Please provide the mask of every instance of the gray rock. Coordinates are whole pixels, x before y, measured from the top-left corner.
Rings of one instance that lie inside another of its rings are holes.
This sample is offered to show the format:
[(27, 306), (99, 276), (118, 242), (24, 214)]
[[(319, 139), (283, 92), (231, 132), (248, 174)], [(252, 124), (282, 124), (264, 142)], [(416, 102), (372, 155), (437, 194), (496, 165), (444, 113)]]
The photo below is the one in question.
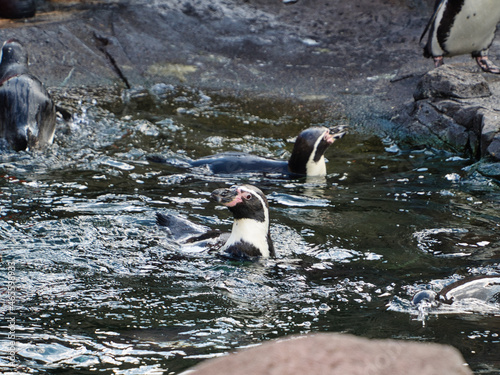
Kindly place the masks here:
[[(410, 103), (404, 108), (402, 114), (395, 120), (400, 124), (397, 135), (401, 145), (409, 147), (430, 147), (470, 156), (478, 160), (500, 161), (500, 113), (498, 109), (500, 105), (500, 101), (497, 96), (500, 83), (490, 76), (479, 73), (473, 73), (462, 66), (447, 65), (426, 73), (418, 83), (414, 96), (414, 101)], [(489, 79), (488, 84), (485, 77)]]
[(500, 115), (496, 112), (487, 110), (483, 110), (479, 112), (479, 116), (481, 116), (480, 131), (480, 144), (481, 156), (489, 158), (496, 161), (500, 161)]
[(416, 91), (414, 93), (414, 100), (420, 100), (430, 98), (460, 98), (464, 99), (471, 98), (479, 98), (491, 96), (491, 92), (488, 84), (482, 75), (475, 73), (471, 73), (465, 70), (459, 70), (449, 65), (445, 65), (441, 67), (430, 71), (424, 75), (417, 85)]
[[(460, 123), (442, 106), (435, 102), (429, 101), (418, 101), (413, 104), (409, 114), (409, 119), (404, 120), (402, 125), (399, 129), (398, 137), (402, 145), (406, 147), (436, 148), (443, 150), (451, 151), (455, 153), (468, 153), (471, 140), (471, 133), (473, 134), (470, 123), (464, 125)], [(463, 113), (460, 115), (465, 118), (474, 118), (474, 115)]]
[(284, 340), (274, 341), (224, 357), (206, 361), (190, 370), (185, 374), (196, 375), (248, 375), (252, 374), (269, 375), (321, 374), (336, 375), (418, 375), (467, 375), (472, 374), (461, 355), (455, 348), (438, 344), (393, 340), (370, 340), (349, 335), (339, 334), (316, 334), (307, 336), (295, 336)]
[(475, 165), (475, 170), (477, 170), (481, 175), (492, 178), (499, 179), (500, 179), (500, 163), (496, 162), (490, 163), (492, 162), (480, 162)]

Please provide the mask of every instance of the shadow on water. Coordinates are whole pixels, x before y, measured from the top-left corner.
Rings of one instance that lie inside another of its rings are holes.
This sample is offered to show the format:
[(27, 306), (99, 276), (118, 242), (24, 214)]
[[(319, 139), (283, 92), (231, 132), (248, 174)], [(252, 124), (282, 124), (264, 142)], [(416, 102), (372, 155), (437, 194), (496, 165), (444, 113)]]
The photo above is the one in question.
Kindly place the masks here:
[[(60, 120), (54, 147), (43, 152), (2, 153), (0, 185), (2, 264), (0, 277), (5, 284), (15, 285), (14, 304), (2, 304), (2, 315), (15, 319), (15, 327), (2, 325), (0, 336), (0, 367), (7, 368), (12, 341), (7, 337), (15, 330), (16, 361), (26, 373), (128, 373), (178, 373), (203, 359), (290, 334), (324, 331), (347, 332), (367, 337), (410, 339), (455, 345), (477, 373), (498, 373), (499, 306), (428, 314), (424, 325), (408, 302), (414, 293), (424, 288), (439, 288), (464, 275), (498, 273), (500, 252), (498, 203), (500, 194), (497, 184), (478, 176), (469, 168), (470, 160), (433, 151), (401, 151), (389, 140), (351, 132), (327, 151), (329, 176), (322, 180), (287, 180), (257, 176), (219, 176), (147, 161), (147, 155), (157, 154), (174, 159), (196, 158), (224, 151), (242, 151), (285, 160), (290, 154), (296, 134), (311, 124), (328, 126), (348, 122), (341, 113), (331, 114), (320, 103), (270, 100), (247, 100), (168, 85), (157, 85), (148, 90), (54, 93), (61, 105), (74, 115), (70, 121)], [(278, 254), (277, 259), (250, 263), (226, 262), (204, 251), (183, 248), (169, 239), (167, 231), (155, 225), (155, 211), (175, 213), (202, 225), (230, 230), (231, 216), (208, 200), (212, 190), (241, 180), (258, 186), (268, 195), (271, 208), (271, 232)], [(6, 299), (14, 292), (5, 288), (2, 292)]]

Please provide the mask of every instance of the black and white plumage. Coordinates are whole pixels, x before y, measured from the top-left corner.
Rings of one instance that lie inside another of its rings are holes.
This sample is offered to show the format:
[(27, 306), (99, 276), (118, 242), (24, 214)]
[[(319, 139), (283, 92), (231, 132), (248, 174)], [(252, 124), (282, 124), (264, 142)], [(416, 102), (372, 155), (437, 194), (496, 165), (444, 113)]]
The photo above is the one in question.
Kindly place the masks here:
[(209, 229), (169, 214), (157, 213), (157, 223), (162, 226), (168, 227), (172, 236), (177, 240), (186, 244), (201, 243), (209, 249), (217, 249), (221, 255), (231, 258), (244, 260), (249, 259), (274, 257), (275, 253), (269, 230), (270, 226), (269, 215), (269, 208), (267, 199), (261, 190), (251, 185), (236, 185), (229, 188), (221, 188), (212, 192), (211, 199), (227, 207), (232, 212), (234, 220), (231, 232), (227, 233)]
[(471, 54), (483, 71), (496, 74), (500, 74), (500, 69), (491, 62), (487, 56), (488, 50), (493, 41), (497, 25), (500, 21), (500, 5), (497, 0), (437, 0), (433, 15), (423, 33), (421, 39), (422, 40), (428, 31), (428, 38), (424, 50), (424, 57), (433, 57), (436, 67), (443, 65), (443, 56), (455, 56), (465, 54)]
[[(208, 168), (213, 174), (263, 173), (278, 174), (291, 177), (298, 176), (326, 176), (326, 166), (324, 154), (327, 149), (334, 141), (343, 137), (346, 132), (346, 126), (339, 126), (333, 129), (329, 129), (325, 127), (311, 127), (301, 132), (295, 142), (291, 157), (288, 161), (269, 159), (265, 158), (238, 152), (227, 152), (190, 161), (185, 166), (189, 168)], [(157, 162), (170, 162), (160, 157), (155, 156), (148, 159)]]
[(4, 43), (1, 51), (0, 70), (0, 137), (6, 140), (13, 149), (17, 151), (50, 145), (53, 141), (56, 123), (56, 117), (55, 106), (48, 93), (41, 82), (28, 72), (28, 56), (23, 46), (15, 40), (9, 40)]
[(480, 276), (471, 276), (452, 283), (443, 288), (441, 291), (437, 292), (430, 290), (425, 290), (417, 293), (412, 300), (412, 304), (417, 305), (425, 301), (429, 303), (438, 304), (440, 303), (451, 304), (458, 301), (472, 298), (480, 300), (487, 303), (500, 303), (500, 275), (482, 275)]

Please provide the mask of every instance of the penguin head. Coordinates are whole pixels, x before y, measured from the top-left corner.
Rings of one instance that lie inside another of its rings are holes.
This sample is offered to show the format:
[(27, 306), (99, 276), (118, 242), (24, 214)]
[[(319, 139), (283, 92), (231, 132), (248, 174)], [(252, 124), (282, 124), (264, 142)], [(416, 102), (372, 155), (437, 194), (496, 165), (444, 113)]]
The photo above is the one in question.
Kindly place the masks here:
[(234, 219), (232, 230), (228, 240), (220, 249), (224, 255), (233, 258), (244, 259), (274, 256), (274, 249), (269, 230), (269, 207), (267, 199), (261, 190), (251, 185), (236, 185), (229, 188), (218, 189), (212, 192), (211, 198), (217, 202), (227, 207), (232, 212)]
[(324, 154), (326, 150), (335, 140), (340, 138), (346, 133), (345, 128), (342, 126), (331, 130), (325, 127), (312, 127), (302, 131), (296, 139), (292, 153), (288, 163), (290, 173), (311, 176), (322, 176), (326, 175), (326, 165), (324, 159)]
[(21, 43), (14, 39), (10, 39), (5, 42), (2, 47), (0, 59), (0, 81), (3, 81), (10, 76), (27, 72), (28, 60), (28, 55)]
[(269, 205), (267, 199), (261, 190), (254, 186), (250, 185), (234, 185), (233, 187), (218, 189), (212, 192), (211, 198), (217, 202), (229, 208), (235, 219), (251, 219), (260, 222), (265, 222), (269, 223), (268, 216)]

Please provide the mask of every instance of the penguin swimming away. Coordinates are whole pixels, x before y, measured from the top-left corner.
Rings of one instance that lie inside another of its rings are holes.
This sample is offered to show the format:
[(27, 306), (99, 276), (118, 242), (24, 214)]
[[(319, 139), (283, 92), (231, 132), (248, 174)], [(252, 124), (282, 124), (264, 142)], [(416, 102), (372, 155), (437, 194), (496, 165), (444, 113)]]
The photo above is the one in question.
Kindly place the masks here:
[(421, 42), (428, 31), (428, 39), (424, 49), (424, 57), (433, 57), (436, 68), (442, 65), (444, 56), (455, 56), (470, 53), (483, 71), (495, 74), (500, 74), (500, 68), (494, 65), (487, 56), (488, 50), (493, 41), (497, 25), (500, 21), (500, 5), (497, 0), (436, 0), (434, 12), (420, 39)]
[[(238, 152), (227, 152), (206, 157), (191, 161), (187, 161), (187, 168), (200, 167), (208, 167), (212, 173), (217, 174), (258, 173), (270, 173), (279, 174), (291, 177), (298, 176), (326, 176), (326, 165), (324, 155), (325, 151), (334, 141), (343, 137), (346, 132), (346, 126), (340, 126), (331, 130), (325, 127), (312, 127), (305, 130), (300, 133), (295, 142), (291, 157), (288, 161), (280, 160), (274, 160)], [(151, 161), (158, 162), (169, 162), (163, 158), (154, 156), (147, 158)]]
[(28, 72), (28, 56), (24, 48), (18, 41), (9, 40), (4, 43), (1, 51), (0, 70), (0, 138), (5, 139), (12, 148), (17, 151), (25, 150), (52, 144), (54, 136), (56, 123), (56, 115), (55, 106), (48, 93), (41, 82)]
[(441, 303), (447, 304), (451, 304), (457, 301), (472, 298), (480, 300), (487, 303), (500, 303), (500, 275), (482, 275), (480, 276), (476, 276), (468, 277), (450, 284), (437, 293), (431, 290), (426, 290), (418, 292), (412, 299), (412, 304), (416, 306), (425, 301), (425, 302), (437, 305)]
[[(200, 234), (203, 230), (198, 226), (193, 227), (196, 235), (183, 242), (190, 243), (215, 239), (220, 255), (233, 259), (244, 260), (250, 260), (260, 258), (276, 257), (270, 233), (269, 208), (267, 199), (261, 190), (251, 185), (236, 185), (229, 188), (216, 189), (211, 195), (211, 199), (227, 207), (232, 212), (234, 219), (231, 234), (222, 233), (218, 231), (210, 231)], [(180, 221), (169, 215), (157, 213), (157, 224), (169, 227), (173, 232), (185, 232), (188, 227), (185, 221)], [(180, 223), (182, 228), (180, 231), (172, 227)]]

